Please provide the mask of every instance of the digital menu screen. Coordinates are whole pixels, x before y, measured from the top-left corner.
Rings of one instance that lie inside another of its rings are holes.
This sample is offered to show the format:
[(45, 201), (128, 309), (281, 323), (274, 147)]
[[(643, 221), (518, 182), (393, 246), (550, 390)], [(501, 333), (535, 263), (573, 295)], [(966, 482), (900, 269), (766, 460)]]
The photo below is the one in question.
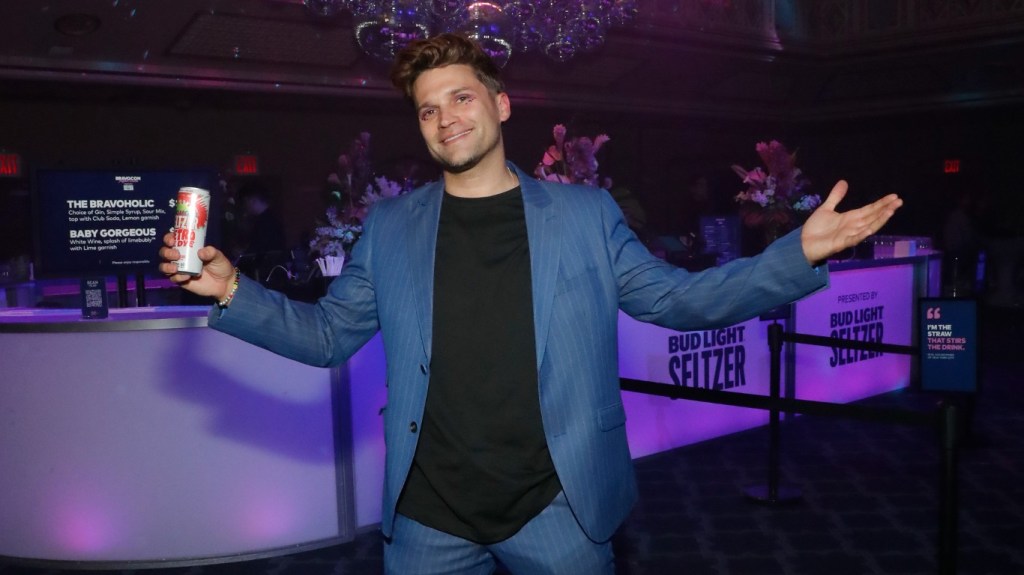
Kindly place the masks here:
[[(216, 173), (209, 170), (179, 171), (146, 171), (124, 170), (110, 171), (38, 170), (35, 177), (33, 211), (36, 260), (36, 274), (48, 277), (116, 274), (139, 272), (156, 272), (163, 235), (174, 226), (176, 192), (182, 185), (212, 190), (217, 181)], [(212, 218), (206, 242), (214, 244), (217, 240), (216, 218)]]

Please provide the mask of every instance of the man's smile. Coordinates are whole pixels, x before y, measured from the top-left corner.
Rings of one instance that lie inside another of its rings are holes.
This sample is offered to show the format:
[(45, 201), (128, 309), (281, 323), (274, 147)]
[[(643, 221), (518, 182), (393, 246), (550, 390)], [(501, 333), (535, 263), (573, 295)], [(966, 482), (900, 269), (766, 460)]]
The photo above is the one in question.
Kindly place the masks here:
[(465, 130), (465, 131), (457, 133), (442, 140), (442, 144), (448, 144), (466, 135), (473, 130)]

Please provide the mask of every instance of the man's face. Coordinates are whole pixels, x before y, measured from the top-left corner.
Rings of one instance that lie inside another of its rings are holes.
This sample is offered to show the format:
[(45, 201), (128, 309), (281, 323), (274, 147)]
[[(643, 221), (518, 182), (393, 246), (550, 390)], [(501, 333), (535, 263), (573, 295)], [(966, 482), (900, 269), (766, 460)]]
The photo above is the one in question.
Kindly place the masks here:
[(251, 215), (259, 215), (262, 210), (261, 202), (257, 197), (253, 196), (246, 196), (243, 201), (243, 206), (246, 214)]
[(491, 94), (479, 80), (470, 66), (458, 64), (432, 69), (422, 73), (413, 84), (413, 95), (416, 105), (420, 129), (429, 151), (446, 172), (460, 173), (471, 169), (500, 148), (502, 141), (500, 124), (510, 116), (510, 109), (507, 94)]

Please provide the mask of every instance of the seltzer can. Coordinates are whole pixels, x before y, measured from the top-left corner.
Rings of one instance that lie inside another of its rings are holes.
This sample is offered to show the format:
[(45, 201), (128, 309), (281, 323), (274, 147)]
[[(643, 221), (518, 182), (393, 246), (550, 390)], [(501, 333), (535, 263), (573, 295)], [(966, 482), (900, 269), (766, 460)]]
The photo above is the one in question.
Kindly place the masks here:
[(198, 256), (198, 252), (204, 245), (209, 218), (210, 196), (209, 191), (199, 188), (191, 187), (183, 187), (179, 189), (176, 204), (174, 234), (174, 243), (181, 257), (177, 261), (178, 273), (197, 275), (201, 272), (203, 263)]

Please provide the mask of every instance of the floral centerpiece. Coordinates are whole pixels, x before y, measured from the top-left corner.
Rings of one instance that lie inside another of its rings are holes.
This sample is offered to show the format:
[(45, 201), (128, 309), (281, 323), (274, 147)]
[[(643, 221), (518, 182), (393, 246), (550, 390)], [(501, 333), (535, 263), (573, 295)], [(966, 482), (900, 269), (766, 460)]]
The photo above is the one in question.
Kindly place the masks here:
[(326, 210), (326, 221), (320, 222), (309, 245), (311, 250), (321, 257), (321, 267), (325, 274), (334, 275), (327, 268), (337, 268), (352, 248), (363, 232), (363, 222), (371, 206), (382, 199), (397, 196), (410, 190), (413, 183), (407, 179), (405, 187), (385, 177), (374, 175), (370, 159), (370, 133), (364, 132), (351, 142), (348, 153), (342, 153), (338, 159), (338, 170), (328, 176), (329, 205)]
[(557, 124), (553, 130), (554, 143), (547, 148), (541, 162), (536, 166), (534, 174), (539, 178), (550, 181), (579, 184), (609, 189), (613, 186), (610, 178), (601, 179), (598, 173), (598, 164), (595, 155), (610, 138), (605, 134), (600, 134), (592, 139), (585, 136), (566, 138), (567, 130), (563, 124)]
[(630, 228), (641, 231), (646, 224), (646, 215), (640, 203), (625, 186), (613, 186), (613, 180), (608, 177), (601, 177), (598, 173), (599, 164), (596, 158), (597, 153), (611, 138), (606, 134), (599, 134), (593, 138), (582, 136), (567, 138), (567, 127), (558, 123), (553, 130), (554, 143), (547, 147), (540, 163), (535, 168), (534, 175), (543, 180), (605, 188), (609, 192), (622, 211)]
[(774, 141), (757, 143), (756, 150), (766, 169), (759, 166), (749, 171), (738, 165), (733, 165), (732, 169), (748, 187), (735, 196), (735, 200), (740, 203), (740, 214), (745, 225), (763, 230), (769, 242), (794, 226), (821, 203), (820, 196), (806, 192), (811, 183), (796, 166), (796, 152), (791, 153), (780, 141)]

